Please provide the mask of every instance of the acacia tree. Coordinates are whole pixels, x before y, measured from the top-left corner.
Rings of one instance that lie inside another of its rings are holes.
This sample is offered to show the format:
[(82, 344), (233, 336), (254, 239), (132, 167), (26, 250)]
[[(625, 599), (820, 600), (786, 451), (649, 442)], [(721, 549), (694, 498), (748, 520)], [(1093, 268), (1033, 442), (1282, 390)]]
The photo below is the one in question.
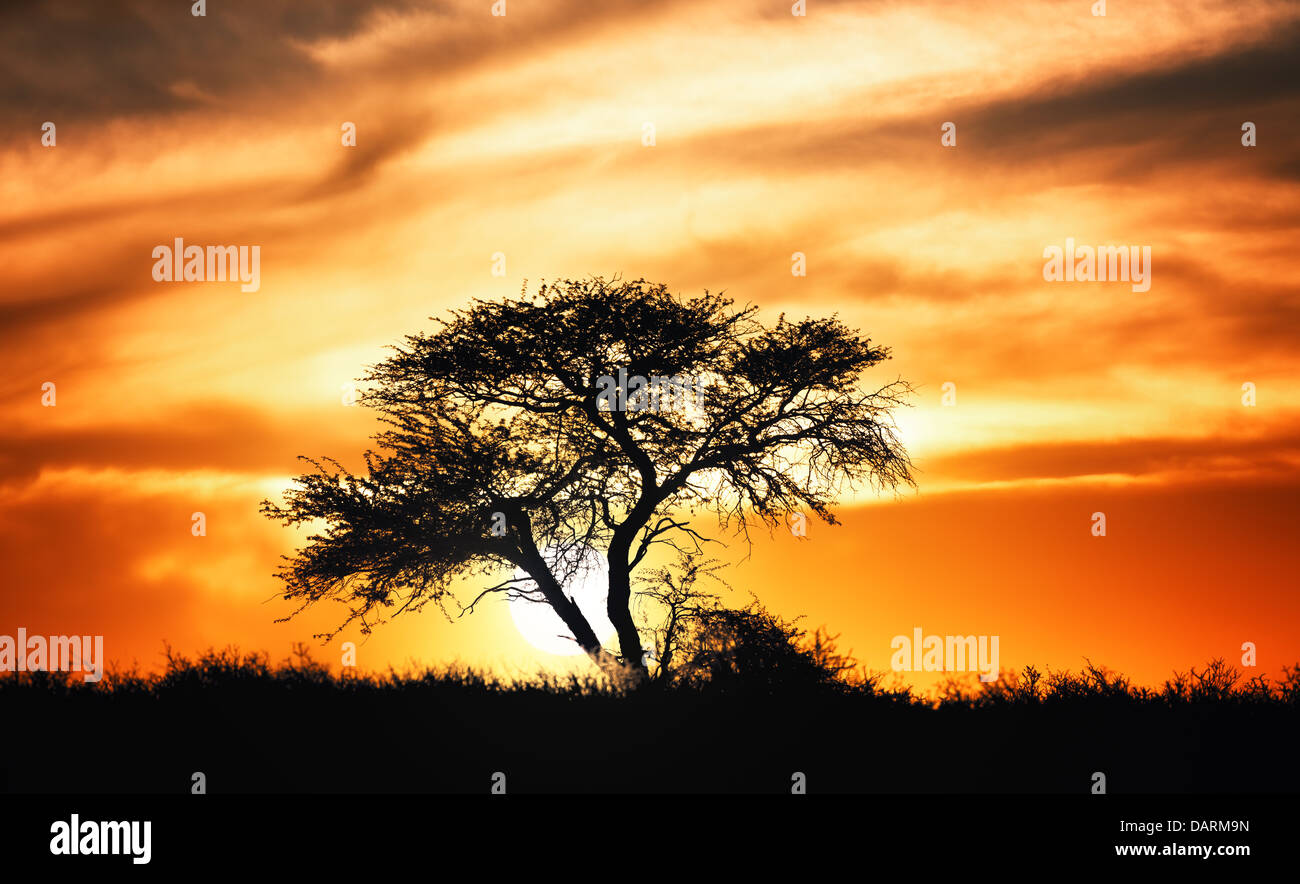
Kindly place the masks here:
[[(831, 506), (843, 489), (864, 482), (880, 490), (912, 482), (909, 458), (893, 432), (892, 412), (911, 388), (900, 379), (871, 390), (861, 388), (861, 375), (890, 355), (833, 318), (761, 323), (754, 308), (713, 293), (683, 300), (659, 284), (598, 278), (543, 284), (535, 294), (499, 302), (478, 301), (451, 314), (434, 333), (411, 335), (364, 378), (360, 403), (376, 410), (384, 426), (358, 475), (331, 459), (308, 460), (314, 471), (298, 476), (281, 505), (263, 500), (263, 513), (288, 525), (322, 520), (327, 526), (277, 572), (299, 610), (327, 598), (345, 603), (364, 633), (368, 633), (384, 609), (417, 610), (429, 602), (466, 611), (493, 592), (550, 604), (586, 653), (601, 666), (644, 675), (643, 645), (630, 608), (632, 573), (657, 543), (697, 552), (704, 537), (691, 522), (702, 512), (746, 537), (755, 523), (773, 528), (795, 512), (808, 512), (833, 525)], [(594, 549), (608, 564), (607, 616), (617, 631), (618, 651), (605, 650), (585, 615), (564, 589)], [(500, 573), (503, 567), (518, 569), (462, 607), (451, 591), (454, 579)]]

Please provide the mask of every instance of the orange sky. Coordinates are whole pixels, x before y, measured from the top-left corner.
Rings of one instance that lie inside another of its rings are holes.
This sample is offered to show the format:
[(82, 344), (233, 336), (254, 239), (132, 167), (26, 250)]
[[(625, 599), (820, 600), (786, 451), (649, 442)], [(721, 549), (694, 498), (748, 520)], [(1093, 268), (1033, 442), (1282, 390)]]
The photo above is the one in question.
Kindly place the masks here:
[[(1261, 673), (1300, 659), (1294, 530), (1300, 510), (1300, 291), (1294, 268), (1300, 213), (1300, 9), (1286, 2), (1112, 3), (1103, 19), (1085, 3), (845, 3), (811, 0), (802, 19), (781, 2), (510, 2), (502, 19), (484, 2), (402, 2), (210, 3), (206, 19), (146, 2), (30, 4), (0, 12), (0, 259), (5, 283), (0, 294), (0, 555), (0, 632), (103, 633), (109, 658), (154, 667), (166, 640), (182, 651), (232, 643), (284, 655), (290, 643), (337, 624), (344, 611), (320, 609), (286, 625), (271, 571), (301, 537), (260, 517), (257, 503), (286, 487), (298, 454), (332, 455), (355, 467), (374, 420), (341, 402), (341, 388), (401, 337), (468, 299), (516, 295), (524, 281), (614, 273), (660, 281), (685, 294), (721, 289), (774, 315), (836, 313), (895, 352), (879, 377), (903, 376), (920, 390), (899, 424), (919, 469), (919, 489), (895, 499), (849, 501), (836, 529), (812, 523), (807, 540), (763, 536), (727, 578), (781, 613), (825, 625), (874, 670), (889, 667), (891, 636), (912, 632), (999, 634), (1002, 666), (1080, 667), (1085, 656), (1149, 683), (1256, 641)], [(459, 659), (506, 670), (558, 663), (521, 640), (501, 604), (450, 625), (431, 610), (386, 623), (360, 649), (362, 667)], [(151, 250), (178, 237), (194, 244), (261, 245), (261, 285), (153, 282)], [(1151, 246), (1152, 285), (1044, 282), (1043, 249), (1077, 243)], [(190, 536), (191, 512), (207, 514), (207, 537)], [(1257, 124), (1258, 147), (1240, 145), (1242, 122)], [(1107, 537), (1090, 535), (1092, 512), (1107, 513)], [(957, 123), (957, 146), (939, 145), (943, 122)], [(357, 147), (340, 145), (343, 122), (357, 124)], [(807, 277), (790, 275), (793, 252), (807, 254)], [(57, 146), (41, 146), (42, 122), (57, 124)], [(57, 406), (41, 407), (42, 383), (57, 384)], [(1242, 407), (1244, 382), (1256, 384), (1257, 406)], [(506, 254), (506, 276), (491, 275), (495, 252)], [(940, 404), (947, 383), (956, 384), (956, 405)]]

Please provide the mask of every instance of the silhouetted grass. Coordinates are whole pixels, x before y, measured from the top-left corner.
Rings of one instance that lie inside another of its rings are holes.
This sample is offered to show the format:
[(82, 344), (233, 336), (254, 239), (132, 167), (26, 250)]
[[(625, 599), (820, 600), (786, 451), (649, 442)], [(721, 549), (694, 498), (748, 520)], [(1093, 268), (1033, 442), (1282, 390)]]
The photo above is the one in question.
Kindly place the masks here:
[(193, 772), (205, 772), (210, 792), (312, 792), (397, 791), (485, 793), (495, 771), (506, 772), (510, 792), (788, 792), (792, 772), (803, 771), (813, 792), (1088, 792), (1094, 770), (1106, 773), (1110, 792), (1297, 792), (1300, 779), (1294, 748), (1300, 735), (1300, 668), (1288, 667), (1281, 681), (1247, 678), (1220, 660), (1174, 676), (1157, 690), (1135, 686), (1122, 676), (1090, 664), (1081, 672), (1008, 672), (991, 684), (952, 680), (933, 698), (881, 687), (882, 675), (853, 670), (799, 685), (776, 678), (727, 678), (663, 683), (625, 693), (594, 674), (505, 679), (467, 667), (335, 675), (300, 648), (292, 658), (273, 666), (266, 655), (214, 649), (192, 660), (173, 655), (160, 675), (110, 671), (98, 685), (60, 674), (28, 673), (0, 678), (4, 778), (13, 791), (186, 792)]

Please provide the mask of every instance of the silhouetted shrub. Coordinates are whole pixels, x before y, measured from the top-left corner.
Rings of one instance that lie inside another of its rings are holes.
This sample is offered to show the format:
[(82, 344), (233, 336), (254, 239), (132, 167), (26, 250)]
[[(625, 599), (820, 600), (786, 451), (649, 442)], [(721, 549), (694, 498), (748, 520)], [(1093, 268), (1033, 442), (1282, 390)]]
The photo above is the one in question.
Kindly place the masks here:
[(774, 692), (841, 691), (860, 687), (852, 675), (858, 668), (855, 660), (836, 651), (833, 638), (820, 629), (812, 634), (773, 614), (755, 602), (743, 609), (719, 608), (699, 613), (691, 622), (682, 639), (680, 651), (682, 660), (671, 682), (681, 688), (721, 691)]

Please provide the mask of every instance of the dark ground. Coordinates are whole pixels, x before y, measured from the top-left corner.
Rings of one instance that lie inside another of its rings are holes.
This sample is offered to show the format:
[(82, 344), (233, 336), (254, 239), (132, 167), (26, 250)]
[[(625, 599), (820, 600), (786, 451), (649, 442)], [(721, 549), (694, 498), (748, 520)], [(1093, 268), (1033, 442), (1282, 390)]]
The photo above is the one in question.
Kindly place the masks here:
[(189, 793), (193, 771), (206, 773), (208, 793), (488, 792), (495, 772), (505, 772), (509, 793), (790, 793), (792, 773), (804, 772), (810, 793), (1088, 793), (1094, 772), (1105, 772), (1109, 794), (1300, 792), (1300, 708), (1294, 690), (1247, 690), (1204, 680), (1158, 694), (1081, 676), (1031, 691), (1012, 685), (934, 705), (867, 686), (782, 690), (766, 685), (657, 689), (620, 697), (583, 684), (504, 685), (461, 673), (338, 679), (313, 666), (278, 670), (214, 656), (154, 678), (108, 677), (95, 688), (42, 675), (0, 678), (0, 785), (13, 792)]

